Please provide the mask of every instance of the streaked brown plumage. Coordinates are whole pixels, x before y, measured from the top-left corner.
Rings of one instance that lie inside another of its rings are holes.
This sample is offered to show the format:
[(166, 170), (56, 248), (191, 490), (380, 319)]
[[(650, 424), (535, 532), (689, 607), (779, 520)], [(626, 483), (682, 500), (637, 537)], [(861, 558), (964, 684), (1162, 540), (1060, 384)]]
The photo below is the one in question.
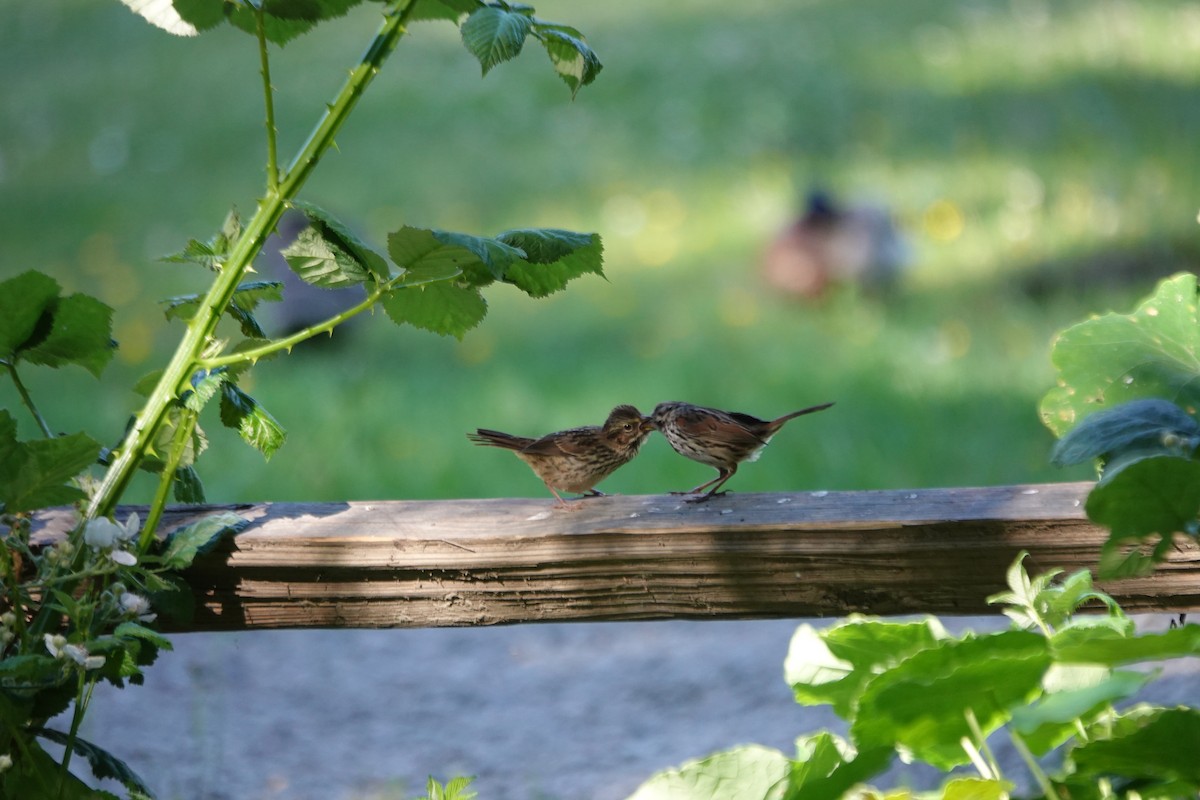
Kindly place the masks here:
[(576, 492), (594, 496), (603, 495), (593, 487), (619, 467), (631, 460), (654, 428), (649, 419), (632, 406), (620, 405), (613, 409), (602, 426), (587, 426), (552, 433), (537, 439), (516, 436), (488, 429), (480, 429), (466, 435), (476, 444), (512, 450), (521, 460), (528, 464), (558, 500), (558, 507), (569, 507), (558, 491)]
[(708, 493), (690, 501), (699, 502), (714, 496), (723, 484), (736, 473), (739, 462), (756, 460), (764, 447), (786, 422), (796, 417), (823, 410), (832, 406), (832, 402), (806, 408), (769, 421), (737, 412), (729, 412), (678, 402), (660, 403), (651, 415), (652, 424), (664, 435), (675, 451), (684, 456), (718, 469), (718, 477), (680, 494), (696, 494), (709, 487)]

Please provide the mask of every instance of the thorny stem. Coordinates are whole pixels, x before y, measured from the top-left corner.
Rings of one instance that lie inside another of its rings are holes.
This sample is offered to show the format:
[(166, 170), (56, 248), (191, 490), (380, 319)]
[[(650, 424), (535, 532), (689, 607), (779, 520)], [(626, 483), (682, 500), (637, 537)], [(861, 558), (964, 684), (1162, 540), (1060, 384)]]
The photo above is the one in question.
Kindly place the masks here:
[(355, 316), (369, 309), (386, 294), (401, 284), (406, 288), (447, 279), (445, 277), (424, 281), (405, 281), (402, 274), (381, 284), (377, 282), (363, 301), (323, 321), (303, 329), (289, 336), (274, 340), (258, 347), (244, 350), (225, 356), (199, 359), (196, 363), (197, 368), (210, 370), (237, 365), (252, 364), (261, 359), (282, 351), (289, 351), (297, 345), (320, 334), (332, 332), (334, 328)]
[(23, 403), (35, 419), (44, 436), (48, 438), (53, 438), (54, 434), (45, 420), (38, 411), (31, 396), (20, 379), (15, 364), (7, 361), (0, 361), (7, 367), (13, 382), (21, 398)]
[(268, 195), (276, 193), (278, 188), (277, 129), (275, 123), (273, 96), (274, 88), (271, 83), (268, 48), (265, 33), (265, 10), (259, 5), (255, 7), (256, 21), (256, 32), (258, 43), (260, 62), (260, 69), (264, 92), (265, 122), (267, 138), (267, 189)]
[[(986, 759), (986, 770), (980, 770), (987, 778), (999, 779), (1002, 773), (996, 760), (987, 744), (986, 739), (979, 724), (973, 709), (968, 707), (964, 713), (967, 723), (978, 749), (976, 753)], [(980, 764), (976, 763), (977, 769)]]
[(276, 189), (263, 198), (192, 319), (174, 354), (143, 408), (135, 418), (112, 463), (86, 510), (85, 519), (111, 514), (135, 473), (137, 466), (171, 406), (198, 365), (200, 355), (211, 339), (221, 316), (249, 265), (275, 227), (286, 206), (298, 193), (367, 87), (405, 32), (414, 3), (409, 0), (389, 6), (380, 29), (357, 65), (297, 155)]
[(148, 510), (147, 517), (139, 539), (139, 552), (144, 552), (153, 540), (155, 531), (166, 505), (169, 492), (174, 480), (174, 476), (197, 422), (197, 412), (185, 408), (181, 415), (166, 462), (163, 467), (155, 495)]
[(66, 780), (69, 774), (69, 766), (74, 750), (74, 744), (77, 738), (78, 731), (89, 704), (95, 684), (95, 679), (89, 679), (84, 670), (80, 668), (79, 675), (79, 686), (73, 712), (71, 724), (62, 760), (62, 774), (59, 786), (59, 796), (61, 796), (66, 787)]

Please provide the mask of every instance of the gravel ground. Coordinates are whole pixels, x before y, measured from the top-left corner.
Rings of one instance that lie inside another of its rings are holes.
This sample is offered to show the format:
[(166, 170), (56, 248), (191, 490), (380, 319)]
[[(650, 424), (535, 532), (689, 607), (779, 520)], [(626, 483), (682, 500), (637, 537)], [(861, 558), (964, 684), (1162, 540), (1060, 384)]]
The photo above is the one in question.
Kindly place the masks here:
[[(829, 710), (796, 706), (782, 678), (782, 665), (795, 621), (559, 624), (467, 629), (306, 631), (176, 635), (141, 687), (98, 689), (83, 735), (105, 745), (140, 773), (164, 800), (407, 800), (422, 791), (427, 776), (475, 775), (480, 800), (622, 800), (653, 772), (736, 744), (755, 742), (790, 752), (796, 734), (839, 725)], [(1152, 686), (1157, 703), (1187, 696), (1195, 666), (1174, 665)], [(992, 618), (959, 620), (953, 627), (993, 628), (1002, 623)], [(892, 778), (925, 784), (930, 774), (907, 771)], [(1167, 616), (1161, 614), (1146, 627), (1161, 627)], [(1000, 760), (1015, 764), (1001, 746)]]

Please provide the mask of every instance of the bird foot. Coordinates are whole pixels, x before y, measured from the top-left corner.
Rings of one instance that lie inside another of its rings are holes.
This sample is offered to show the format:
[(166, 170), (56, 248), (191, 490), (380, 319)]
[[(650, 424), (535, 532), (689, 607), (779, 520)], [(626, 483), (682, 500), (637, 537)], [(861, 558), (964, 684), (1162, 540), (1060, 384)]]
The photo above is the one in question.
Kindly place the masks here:
[(727, 494), (727, 491), (714, 492), (716, 493), (711, 492), (697, 497), (692, 497), (685, 500), (684, 502), (691, 503), (701, 503), (715, 497), (719, 497)]

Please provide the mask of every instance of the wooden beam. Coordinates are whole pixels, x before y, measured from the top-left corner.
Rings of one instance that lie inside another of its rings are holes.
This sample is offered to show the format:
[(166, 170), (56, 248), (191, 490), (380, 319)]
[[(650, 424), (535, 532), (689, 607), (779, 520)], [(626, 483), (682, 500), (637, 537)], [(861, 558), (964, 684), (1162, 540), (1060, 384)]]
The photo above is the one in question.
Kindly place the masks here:
[[(960, 614), (994, 613), (984, 598), (1004, 588), (1004, 572), (1020, 549), (1030, 551), (1030, 571), (1059, 568), (1071, 571), (1094, 566), (1107, 532), (1087, 522), (1081, 505), (1091, 483), (975, 488), (728, 495), (697, 505), (669, 495), (586, 498), (571, 510), (553, 509), (551, 500), (519, 499), (256, 504), (218, 507), (240, 513), (250, 524), (221, 550), (202, 557), (187, 574), (197, 602), (196, 619), (176, 630), (204, 631), (261, 628), (404, 627), (466, 626), (561, 621), (839, 616), (854, 612), (888, 615), (917, 613)], [(1151, 576), (1102, 585), (1128, 612), (1200, 610), (1200, 547), (1187, 542)], [(174, 507), (163, 520), (167, 531), (211, 512), (214, 507)], [(51, 511), (39, 519), (53, 527)]]

